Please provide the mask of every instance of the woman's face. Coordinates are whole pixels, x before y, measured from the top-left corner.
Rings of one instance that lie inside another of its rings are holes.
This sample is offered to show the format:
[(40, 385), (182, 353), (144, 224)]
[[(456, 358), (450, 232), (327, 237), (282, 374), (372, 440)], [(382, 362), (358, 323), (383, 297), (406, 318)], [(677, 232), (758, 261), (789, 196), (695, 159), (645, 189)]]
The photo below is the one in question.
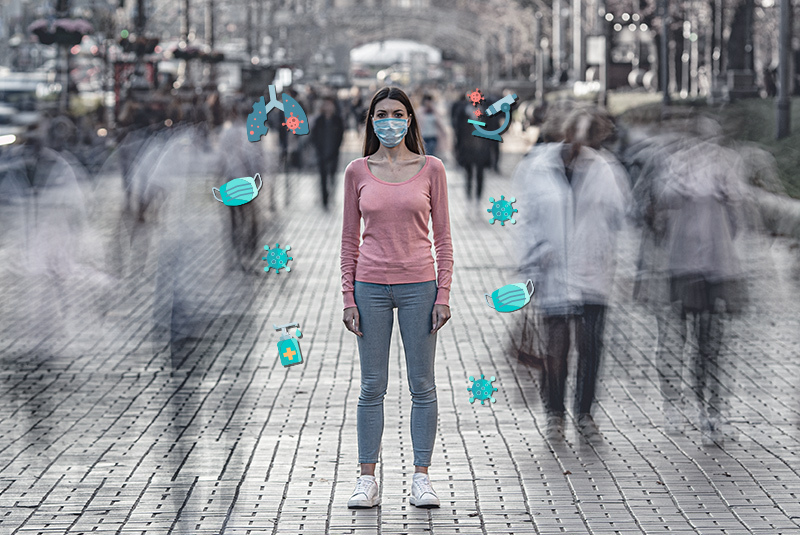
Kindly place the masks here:
[(373, 120), (377, 120), (390, 118), (399, 119), (408, 119), (410, 118), (403, 103), (397, 100), (387, 98), (378, 102), (375, 107), (373, 116)]

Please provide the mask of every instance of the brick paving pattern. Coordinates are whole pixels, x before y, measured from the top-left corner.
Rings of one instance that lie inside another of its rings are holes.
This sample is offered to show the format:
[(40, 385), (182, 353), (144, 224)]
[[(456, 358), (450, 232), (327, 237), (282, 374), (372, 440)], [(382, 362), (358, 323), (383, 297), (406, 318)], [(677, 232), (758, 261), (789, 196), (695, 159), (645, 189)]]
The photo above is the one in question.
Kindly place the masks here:
[[(506, 348), (515, 315), (493, 313), (482, 295), (514, 280), (513, 238), (522, 225), (488, 225), (488, 196), (513, 195), (508, 177), (519, 156), (505, 154), (502, 174), (488, 174), (484, 203), (466, 201), (461, 172), (448, 165), (456, 268), (451, 305), (454, 319), (440, 333), (437, 356), (439, 427), (431, 474), (443, 507), (427, 511), (409, 505), (413, 457), (409, 430), (410, 402), (399, 334), (394, 335), (379, 478), (383, 505), (368, 511), (345, 508), (358, 473), (355, 423), (359, 370), (355, 338), (342, 327), (338, 253), (341, 207), (325, 212), (319, 205), (316, 176), (308, 172), (274, 177), (278, 211), (268, 213), (259, 245), (291, 244), (291, 273), (264, 273), (260, 256), (248, 272), (228, 270), (227, 208), (211, 200), (212, 176), (194, 177), (178, 214), (182, 231), (171, 241), (175, 220), (160, 213), (127, 247), (119, 244), (132, 222), (119, 216), (122, 194), (118, 176), (101, 178), (87, 195), (87, 215), (75, 247), (85, 247), (76, 262), (38, 248), (36, 259), (25, 245), (34, 235), (30, 203), (10, 202), (0, 208), (0, 359), (0, 533), (9, 534), (316, 534), (634, 534), (800, 534), (800, 397), (800, 317), (795, 250), (782, 239), (754, 239), (749, 260), (755, 270), (749, 314), (732, 322), (724, 353), (731, 419), (740, 439), (720, 447), (703, 447), (696, 427), (674, 437), (664, 432), (655, 362), (655, 320), (630, 299), (636, 246), (634, 231), (623, 236), (614, 304), (610, 311), (596, 413), (603, 440), (585, 442), (569, 423), (565, 442), (547, 442), (536, 370), (519, 364)], [(196, 334), (171, 348), (157, 317), (164, 288), (175, 288), (172, 298), (192, 316)], [(277, 358), (274, 325), (297, 321), (301, 326), (304, 364), (284, 369)], [(469, 375), (496, 375), (495, 405), (469, 404)], [(176, 280), (159, 284), (169, 261)]]

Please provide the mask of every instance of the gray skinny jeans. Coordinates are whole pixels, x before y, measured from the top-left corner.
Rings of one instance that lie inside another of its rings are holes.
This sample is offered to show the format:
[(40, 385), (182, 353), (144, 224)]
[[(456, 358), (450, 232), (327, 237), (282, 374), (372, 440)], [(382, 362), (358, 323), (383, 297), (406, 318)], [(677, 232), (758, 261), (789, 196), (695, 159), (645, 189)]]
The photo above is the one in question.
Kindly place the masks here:
[(432, 334), (432, 312), (437, 293), (436, 281), (416, 283), (385, 285), (355, 281), (354, 296), (358, 308), (362, 337), (357, 337), (361, 368), (361, 387), (357, 412), (357, 427), (359, 463), (377, 463), (384, 425), (383, 402), (387, 389), (391, 334), (393, 329), (394, 308), (398, 308), (398, 321), (406, 357), (407, 377), (412, 398), (411, 421), (411, 435), (414, 453), (414, 466), (430, 466), (437, 425), (438, 410), (434, 372), (436, 334)]

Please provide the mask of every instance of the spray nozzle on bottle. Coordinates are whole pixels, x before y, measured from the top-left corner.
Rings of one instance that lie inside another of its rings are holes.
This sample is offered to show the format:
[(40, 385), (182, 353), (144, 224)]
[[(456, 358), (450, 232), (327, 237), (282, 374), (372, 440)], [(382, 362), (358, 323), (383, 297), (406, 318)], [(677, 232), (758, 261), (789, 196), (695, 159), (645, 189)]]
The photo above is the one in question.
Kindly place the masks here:
[(273, 324), (274, 330), (278, 331), (282, 331), (280, 340), (284, 340), (292, 338), (293, 336), (288, 329), (293, 327), (297, 328), (294, 334), (294, 338), (301, 338), (302, 334), (299, 328), (299, 323), (296, 322), (278, 326), (278, 325)]

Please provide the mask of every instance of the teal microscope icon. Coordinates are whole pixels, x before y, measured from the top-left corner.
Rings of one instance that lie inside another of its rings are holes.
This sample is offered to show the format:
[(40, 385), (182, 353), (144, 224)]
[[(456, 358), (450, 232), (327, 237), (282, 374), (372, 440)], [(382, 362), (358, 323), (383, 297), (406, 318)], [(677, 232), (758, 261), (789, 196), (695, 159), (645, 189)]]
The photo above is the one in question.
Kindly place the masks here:
[[(302, 337), (302, 333), (299, 329), (299, 323), (292, 323), (278, 326), (273, 323), (273, 328), (277, 331), (283, 331), (278, 342), (278, 352), (282, 365), (286, 367), (302, 363), (303, 359), (300, 350), (299, 343), (297, 339)], [(296, 328), (294, 336), (288, 331), (292, 326)]]
[(502, 142), (501, 134), (508, 128), (511, 118), (510, 106), (517, 100), (517, 94), (510, 94), (497, 101), (487, 108), (486, 115), (491, 116), (501, 111), (505, 114), (505, 120), (501, 127), (491, 131), (484, 130), (482, 127), (487, 126), (485, 122), (470, 119), (468, 122), (474, 125), (475, 130), (471, 133), (474, 136)]

